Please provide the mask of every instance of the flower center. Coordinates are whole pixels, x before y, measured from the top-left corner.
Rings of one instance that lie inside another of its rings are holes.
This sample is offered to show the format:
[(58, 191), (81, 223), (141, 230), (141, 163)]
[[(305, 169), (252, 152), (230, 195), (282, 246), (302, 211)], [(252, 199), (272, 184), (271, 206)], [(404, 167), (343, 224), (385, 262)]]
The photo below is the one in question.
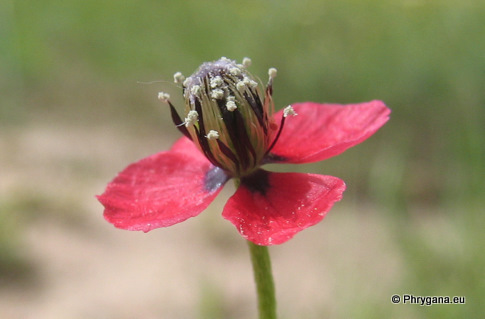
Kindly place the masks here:
[(277, 70), (272, 67), (269, 71), (269, 81), (263, 92), (257, 80), (247, 71), (251, 59), (245, 58), (242, 64), (238, 64), (234, 61), (224, 57), (216, 61), (202, 64), (196, 72), (186, 79), (179, 72), (174, 75), (175, 82), (182, 84), (185, 103), (185, 118), (183, 122), (163, 92), (158, 97), (170, 105), (173, 120), (179, 129), (192, 140), (195, 144), (214, 165), (219, 167), (232, 177), (242, 177), (250, 175), (262, 164), (265, 157), (275, 144), (284, 123), (284, 117), (278, 131), (278, 126), (273, 119), (274, 106), (272, 98), (272, 82)]

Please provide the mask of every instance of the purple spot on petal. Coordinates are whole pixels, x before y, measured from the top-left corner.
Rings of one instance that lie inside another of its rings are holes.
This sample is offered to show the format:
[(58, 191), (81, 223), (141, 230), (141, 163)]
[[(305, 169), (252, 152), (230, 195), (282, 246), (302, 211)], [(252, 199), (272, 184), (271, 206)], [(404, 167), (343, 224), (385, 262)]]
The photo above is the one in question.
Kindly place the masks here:
[(216, 166), (215, 166), (207, 172), (204, 179), (204, 186), (207, 191), (210, 192), (216, 191), (218, 189), (229, 179), (229, 176), (220, 168)]

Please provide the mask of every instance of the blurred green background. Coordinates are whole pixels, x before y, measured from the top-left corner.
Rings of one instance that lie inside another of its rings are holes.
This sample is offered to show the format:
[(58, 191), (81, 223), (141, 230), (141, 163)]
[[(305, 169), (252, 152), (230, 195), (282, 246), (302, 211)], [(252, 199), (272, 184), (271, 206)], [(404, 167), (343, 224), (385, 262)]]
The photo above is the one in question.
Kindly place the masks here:
[[(179, 90), (171, 78), (178, 70), (188, 76), (203, 62), (226, 56), (241, 61), (245, 55), (252, 58), (251, 72), (265, 80), (269, 66), (279, 69), (273, 92), (277, 108), (303, 101), (350, 103), (381, 99), (392, 109), (391, 120), (372, 139), (342, 155), (317, 164), (283, 167), (288, 170), (335, 175), (345, 180), (349, 187), (341, 204), (337, 205), (319, 230), (286, 246), (275, 247), (275, 268), (285, 269), (284, 262), (303, 246), (309, 254), (336, 254), (330, 259), (317, 259), (318, 268), (344, 263), (347, 271), (331, 279), (337, 290), (329, 293), (313, 308), (305, 302), (304, 282), (294, 287), (276, 286), (282, 296), (281, 318), (377, 318), (476, 318), (483, 314), (485, 293), (484, 216), (485, 156), (485, 1), (450, 1), (385, 1), (249, 0), (245, 1), (65, 0), (25, 1), (5, 0), (0, 2), (0, 295), (10, 301), (19, 299), (26, 309), (43, 309), (39, 297), (49, 289), (50, 281), (43, 277), (44, 271), (60, 264), (54, 259), (45, 260), (31, 251), (33, 241), (42, 247), (43, 238), (62, 231), (103, 241), (103, 234), (117, 231), (102, 220), (102, 208), (93, 198), (115, 174), (132, 161), (167, 148), (179, 136), (169, 119), (168, 109), (157, 100), (157, 91), (168, 91), (179, 108), (183, 108)], [(160, 308), (139, 304), (155, 318), (183, 318), (187, 308), (200, 318), (244, 318), (235, 314), (237, 299), (222, 298), (228, 287), (213, 285), (209, 280), (194, 287), (194, 301), (181, 308), (178, 316), (169, 316)], [(393, 293), (426, 296), (467, 296), (466, 305), (392, 305), (389, 299)], [(208, 243), (199, 240), (207, 232), (193, 222), (200, 234), (184, 233), (193, 250), (205, 245), (229, 247), (247, 253), (235, 242), (239, 239), (230, 225)], [(379, 238), (365, 241), (365, 229), (370, 224), (373, 233), (382, 234), (398, 264), (387, 265), (379, 250)], [(378, 276), (371, 279), (361, 267), (372, 269), (398, 269), (378, 295), (371, 287), (382, 287)], [(336, 233), (318, 253), (314, 240), (327, 231)], [(1, 318), (19, 318), (16, 308), (0, 303)], [(306, 269), (303, 263), (280, 274), (297, 278)], [(221, 206), (212, 209), (213, 219), (204, 219), (204, 225), (217, 225)], [(62, 253), (77, 255), (85, 250), (67, 244)], [(87, 313), (72, 308), (62, 318), (78, 318)], [(109, 312), (92, 318), (122, 318)], [(98, 305), (88, 303), (84, 307), (95, 314)], [(162, 245), (164, 230), (159, 230), (156, 245)], [(359, 238), (369, 244), (355, 247)], [(124, 300), (111, 304), (116, 309)], [(360, 259), (351, 259), (357, 251)], [(247, 307), (255, 307), (251, 298)], [(315, 301), (316, 290), (310, 290)]]

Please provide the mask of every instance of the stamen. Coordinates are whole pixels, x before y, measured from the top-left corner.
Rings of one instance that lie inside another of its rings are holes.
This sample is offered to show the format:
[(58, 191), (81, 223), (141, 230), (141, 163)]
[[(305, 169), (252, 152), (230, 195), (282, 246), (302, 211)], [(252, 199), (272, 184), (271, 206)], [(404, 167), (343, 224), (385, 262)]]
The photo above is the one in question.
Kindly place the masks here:
[(238, 91), (242, 93), (248, 86), (252, 88), (256, 88), (258, 85), (259, 84), (255, 81), (247, 77), (244, 77), (242, 81), (237, 82), (236, 87)]
[(238, 83), (237, 81), (236, 87), (239, 92), (243, 92), (246, 88), (246, 83), (243, 81), (239, 81)]
[(207, 133), (206, 138), (210, 140), (215, 140), (219, 139), (219, 134), (218, 132), (214, 130), (211, 130)]
[(244, 83), (245, 84), (252, 87), (253, 88), (257, 86), (259, 84), (256, 81), (252, 80), (248, 77), (244, 77), (243, 81)]
[(296, 113), (291, 105), (288, 105), (283, 111), (283, 116), (281, 120), (280, 126), (275, 138), (272, 143), (270, 147), (267, 150), (265, 154), (265, 156), (268, 154), (275, 145), (279, 138), (283, 129), (285, 121), (288, 115), (290, 115), (294, 116), (298, 114)]
[(185, 87), (188, 87), (192, 82), (192, 77), (189, 77), (185, 79), (183, 83), (184, 88)]
[(232, 75), (237, 76), (239, 76), (241, 73), (241, 69), (237, 67), (232, 67), (234, 68), (230, 68), (229, 71)]
[(179, 83), (179, 84), (184, 82), (185, 78), (181, 72), (176, 72), (174, 75), (174, 81), (175, 83)]
[(269, 90), (270, 95), (272, 94), (272, 90), (273, 80), (276, 76), (277, 74), (277, 69), (275, 68), (270, 68), (268, 71), (269, 78), (267, 86), (267, 90)]
[(248, 68), (251, 64), (252, 62), (250, 58), (246, 57), (244, 57), (242, 61), (242, 65), (246, 68)]
[(214, 99), (220, 99), (224, 97), (224, 91), (220, 89), (214, 89), (211, 93), (211, 98)]
[(198, 85), (193, 85), (190, 90), (190, 92), (192, 95), (199, 96), (200, 90), (201, 92), (201, 87)]
[(185, 126), (188, 127), (189, 127), (195, 124), (198, 120), (198, 115), (197, 111), (193, 110), (192, 110), (188, 112), (187, 116), (184, 121)]
[(210, 84), (211, 88), (215, 88), (221, 86), (223, 83), (223, 81), (221, 77), (220, 76), (216, 76), (216, 77), (210, 79)]
[(158, 99), (163, 102), (166, 103), (168, 103), (169, 98), (170, 100), (170, 95), (167, 93), (163, 92), (159, 92), (158, 95)]
[(276, 77), (277, 73), (277, 69), (275, 68), (270, 68), (268, 71), (268, 72), (270, 79), (274, 79)]
[(183, 134), (188, 138), (192, 140), (192, 138), (190, 134), (181, 119), (172, 103), (169, 100), (169, 96), (167, 93), (161, 92), (159, 94), (159, 99), (163, 101), (169, 105), (172, 119), (173, 122), (178, 129)]
[(285, 118), (290, 115), (293, 116), (299, 115), (295, 112), (295, 111), (291, 105), (290, 105), (286, 107), (285, 107), (283, 111), (283, 115)]
[(249, 86), (251, 86), (251, 88), (256, 88), (258, 85), (259, 84), (255, 81), (251, 80), (249, 80)]
[(226, 104), (226, 107), (228, 111), (232, 112), (237, 109), (237, 105), (235, 104), (234, 100), (228, 100)]
[(228, 146), (227, 146), (218, 139), (217, 138), (217, 143), (219, 147), (220, 150), (239, 168), (239, 162), (237, 158), (234, 154), (229, 148)]

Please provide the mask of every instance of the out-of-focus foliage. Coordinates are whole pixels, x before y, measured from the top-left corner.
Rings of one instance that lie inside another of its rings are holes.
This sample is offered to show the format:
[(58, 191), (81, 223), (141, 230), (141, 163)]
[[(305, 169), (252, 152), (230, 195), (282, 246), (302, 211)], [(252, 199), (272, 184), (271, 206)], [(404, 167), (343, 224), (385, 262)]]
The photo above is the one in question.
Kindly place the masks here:
[[(485, 262), (480, 246), (484, 239), (483, 194), (485, 187), (485, 4), (481, 1), (422, 1), (418, 0), (384, 1), (255, 0), (241, 1), (176, 1), (134, 0), (118, 1), (68, 0), (23, 1), (7, 0), (0, 3), (0, 130), (37, 124), (47, 117), (53, 117), (66, 124), (86, 125), (108, 123), (154, 134), (178, 135), (169, 120), (168, 111), (155, 99), (159, 90), (171, 92), (175, 103), (182, 109), (182, 99), (176, 97), (180, 90), (172, 81), (172, 74), (179, 70), (188, 76), (203, 62), (225, 56), (239, 61), (246, 55), (253, 59), (251, 71), (265, 82), (268, 67), (278, 68), (274, 92), (277, 108), (299, 101), (347, 103), (378, 99), (384, 100), (393, 111), (390, 122), (365, 144), (337, 158), (302, 168), (338, 176), (349, 182), (347, 197), (356, 201), (370, 202), (395, 219), (396, 237), (411, 270), (408, 289), (416, 289), (422, 294), (453, 294), (470, 296), (468, 306), (436, 306), (423, 317), (432, 318), (473, 317), (485, 295), (482, 274)], [(414, 219), (449, 218), (455, 226), (459, 245), (448, 252), (441, 245), (450, 245), (434, 233), (432, 221), (429, 229), (415, 229)], [(8, 191), (0, 195), (0, 223), (8, 216)], [(373, 312), (361, 305), (351, 313), (354, 318), (374, 318)], [(435, 243), (430, 252), (421, 245), (428, 240)], [(389, 300), (382, 300), (383, 317), (388, 309)]]

